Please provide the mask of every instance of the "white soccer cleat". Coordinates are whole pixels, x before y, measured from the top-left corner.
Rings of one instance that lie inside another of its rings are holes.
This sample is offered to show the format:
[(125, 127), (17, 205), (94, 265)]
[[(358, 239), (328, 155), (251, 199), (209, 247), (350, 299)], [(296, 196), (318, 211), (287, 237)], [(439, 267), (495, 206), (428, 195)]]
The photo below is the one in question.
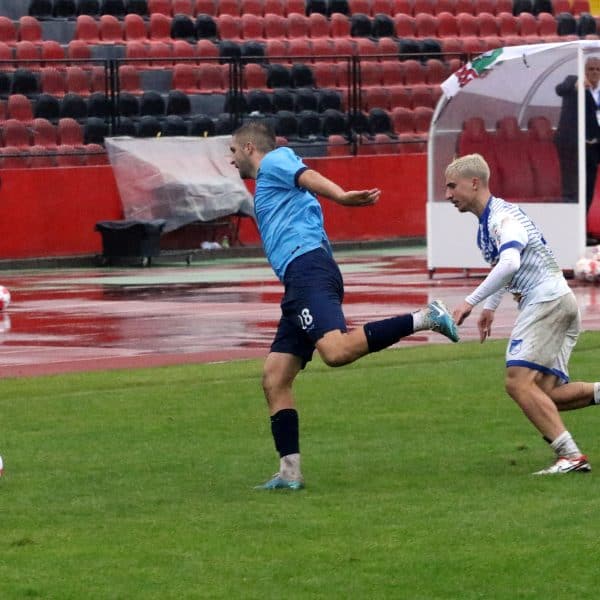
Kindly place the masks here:
[(563, 474), (573, 472), (578, 472), (587, 473), (591, 471), (591, 467), (585, 455), (581, 455), (576, 458), (558, 457), (556, 461), (548, 468), (532, 473), (535, 475), (544, 475)]
[(0, 457), (0, 476), (2, 476), (3, 472), (3, 461), (1, 455)]

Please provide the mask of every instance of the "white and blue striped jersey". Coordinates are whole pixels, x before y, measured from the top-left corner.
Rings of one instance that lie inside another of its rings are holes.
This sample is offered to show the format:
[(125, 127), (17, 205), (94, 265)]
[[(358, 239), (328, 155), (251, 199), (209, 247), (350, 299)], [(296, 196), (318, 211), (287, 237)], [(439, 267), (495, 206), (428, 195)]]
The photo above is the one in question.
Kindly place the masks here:
[(497, 263), (501, 252), (508, 248), (517, 248), (520, 253), (520, 267), (506, 286), (506, 290), (522, 298), (521, 305), (552, 300), (569, 292), (569, 287), (553, 254), (542, 234), (531, 220), (517, 205), (506, 202), (502, 199), (491, 196), (485, 209), (479, 220), (477, 243), (485, 261), (493, 266)]

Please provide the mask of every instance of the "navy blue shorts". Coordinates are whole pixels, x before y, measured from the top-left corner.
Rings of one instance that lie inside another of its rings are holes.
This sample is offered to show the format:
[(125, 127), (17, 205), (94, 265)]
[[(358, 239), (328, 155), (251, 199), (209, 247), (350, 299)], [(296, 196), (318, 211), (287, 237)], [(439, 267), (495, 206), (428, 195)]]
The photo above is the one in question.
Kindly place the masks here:
[(319, 248), (298, 257), (289, 264), (284, 275), (285, 294), (281, 302), (282, 316), (278, 326), (277, 332), (271, 347), (271, 351), (292, 354), (301, 358), (303, 367), (312, 357), (316, 343), (325, 333), (335, 330), (347, 331), (346, 322), (342, 309), (342, 304), (344, 292), (342, 275), (335, 261), (326, 250)]

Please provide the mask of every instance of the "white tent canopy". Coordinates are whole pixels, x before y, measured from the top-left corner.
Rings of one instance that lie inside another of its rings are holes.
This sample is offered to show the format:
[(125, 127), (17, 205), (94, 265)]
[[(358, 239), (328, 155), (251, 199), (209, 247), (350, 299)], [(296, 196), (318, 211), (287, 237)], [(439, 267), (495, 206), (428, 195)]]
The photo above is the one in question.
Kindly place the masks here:
[[(485, 265), (475, 244), (476, 226), (473, 216), (459, 213), (452, 204), (444, 200), (444, 169), (458, 155), (459, 141), (465, 121), (472, 117), (482, 117), (487, 131), (494, 133), (498, 122), (505, 117), (515, 117), (521, 130), (526, 131), (530, 120), (535, 117), (546, 117), (556, 130), (562, 102), (555, 89), (568, 75), (578, 75), (578, 81), (583, 81), (584, 62), (590, 54), (600, 56), (600, 41), (575, 41), (570, 42), (509, 47), (495, 50), (478, 57), (455, 73), (442, 84), (444, 93), (435, 111), (429, 135), (427, 224), (428, 232), (428, 266), (431, 272), (438, 268), (479, 268)], [(561, 197), (544, 199), (506, 198), (519, 204), (523, 210), (533, 218), (554, 251), (561, 268), (570, 269), (584, 252), (586, 239), (584, 101), (583, 86), (579, 86), (578, 104), (579, 108), (578, 122), (572, 125), (578, 128), (579, 159), (577, 203)], [(560, 172), (548, 172), (543, 176), (560, 179)], [(494, 183), (501, 187), (502, 183), (491, 178), (490, 185), (494, 193)]]

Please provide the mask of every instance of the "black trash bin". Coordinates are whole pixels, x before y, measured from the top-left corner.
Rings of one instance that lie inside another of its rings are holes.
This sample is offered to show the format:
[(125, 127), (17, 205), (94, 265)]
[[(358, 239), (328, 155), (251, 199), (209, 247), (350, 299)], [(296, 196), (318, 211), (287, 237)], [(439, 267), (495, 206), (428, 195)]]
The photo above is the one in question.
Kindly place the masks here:
[(103, 245), (103, 258), (106, 263), (110, 263), (112, 258), (127, 257), (135, 257), (141, 259), (143, 266), (151, 264), (151, 258), (160, 255), (160, 237), (166, 223), (165, 219), (157, 219), (148, 221), (133, 220), (103, 221), (96, 223), (95, 230), (101, 233)]

